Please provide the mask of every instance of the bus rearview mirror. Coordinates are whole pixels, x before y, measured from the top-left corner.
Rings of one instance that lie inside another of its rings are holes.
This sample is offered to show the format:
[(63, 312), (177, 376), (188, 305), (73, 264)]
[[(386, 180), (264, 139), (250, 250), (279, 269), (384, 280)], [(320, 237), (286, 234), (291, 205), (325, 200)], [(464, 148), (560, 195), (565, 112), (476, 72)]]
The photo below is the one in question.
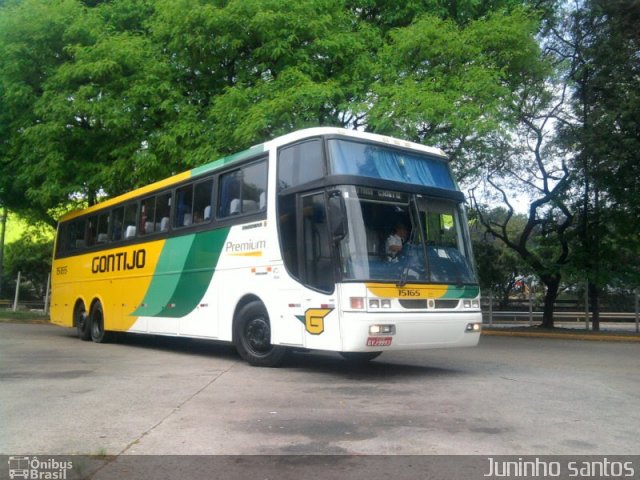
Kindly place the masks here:
[(329, 222), (330, 233), (334, 242), (340, 242), (347, 234), (347, 221), (346, 208), (344, 199), (339, 191), (335, 191), (330, 193), (328, 201), (328, 206), (329, 214), (328, 218)]

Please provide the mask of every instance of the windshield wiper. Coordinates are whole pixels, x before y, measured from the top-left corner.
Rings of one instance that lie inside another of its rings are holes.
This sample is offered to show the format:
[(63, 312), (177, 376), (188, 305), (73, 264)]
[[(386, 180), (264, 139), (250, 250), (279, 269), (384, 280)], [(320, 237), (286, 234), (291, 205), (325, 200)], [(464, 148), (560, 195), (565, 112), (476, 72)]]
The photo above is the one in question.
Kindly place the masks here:
[(417, 229), (416, 227), (413, 227), (410, 236), (406, 244), (410, 245), (409, 246), (402, 260), (402, 272), (399, 280), (396, 284), (397, 287), (402, 287), (406, 285), (408, 280), (408, 276), (411, 269), (410, 266), (410, 261), (414, 253), (411, 248), (411, 246), (414, 242)]
[(419, 217), (417, 213), (417, 206), (415, 197), (411, 196), (409, 208), (412, 227), (410, 236), (405, 245), (407, 245), (407, 249), (402, 260), (402, 272), (398, 282), (396, 284), (397, 287), (402, 287), (406, 285), (408, 281), (408, 276), (411, 270), (411, 266), (410, 264), (412, 259), (415, 254), (413, 247), (417, 233), (418, 233), (421, 227)]

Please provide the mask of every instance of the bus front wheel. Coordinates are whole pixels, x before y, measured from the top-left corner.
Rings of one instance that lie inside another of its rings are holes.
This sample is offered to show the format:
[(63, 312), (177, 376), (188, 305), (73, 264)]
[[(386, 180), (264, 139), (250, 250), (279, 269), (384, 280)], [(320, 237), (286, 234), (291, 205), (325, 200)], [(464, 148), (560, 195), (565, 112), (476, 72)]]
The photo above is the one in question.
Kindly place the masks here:
[(76, 325), (77, 333), (78, 337), (83, 341), (87, 341), (91, 339), (90, 322), (86, 310), (84, 303), (80, 300), (76, 305), (74, 309), (74, 324)]
[(269, 317), (265, 307), (260, 301), (252, 301), (240, 309), (234, 323), (234, 342), (239, 355), (250, 364), (256, 366), (273, 367), (279, 365), (284, 358), (287, 351), (285, 347), (277, 346), (271, 344), (271, 333)]
[(109, 334), (105, 331), (104, 326), (104, 315), (102, 306), (100, 302), (96, 301), (91, 308), (89, 319), (90, 317), (90, 331), (91, 339), (96, 343), (106, 343), (109, 339)]

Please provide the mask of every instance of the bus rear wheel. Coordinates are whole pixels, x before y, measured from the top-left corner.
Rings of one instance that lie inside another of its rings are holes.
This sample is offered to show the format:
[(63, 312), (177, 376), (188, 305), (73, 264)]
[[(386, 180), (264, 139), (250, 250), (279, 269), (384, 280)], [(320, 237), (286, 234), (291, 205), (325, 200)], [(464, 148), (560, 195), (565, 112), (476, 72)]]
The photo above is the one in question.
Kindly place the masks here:
[(234, 328), (233, 337), (236, 348), (240, 356), (251, 365), (256, 366), (272, 367), (277, 366), (283, 361), (287, 351), (285, 347), (277, 346), (271, 344), (271, 334), (269, 318), (265, 306), (259, 301), (252, 301), (240, 309), (234, 322)]
[(73, 319), (76, 326), (78, 338), (84, 341), (87, 341), (91, 339), (90, 322), (86, 310), (84, 303), (80, 300), (76, 305), (74, 309)]
[(109, 333), (104, 330), (104, 318), (103, 309), (100, 301), (97, 301), (92, 305), (89, 317), (90, 319), (90, 331), (91, 339), (96, 343), (104, 343), (108, 342), (110, 337)]

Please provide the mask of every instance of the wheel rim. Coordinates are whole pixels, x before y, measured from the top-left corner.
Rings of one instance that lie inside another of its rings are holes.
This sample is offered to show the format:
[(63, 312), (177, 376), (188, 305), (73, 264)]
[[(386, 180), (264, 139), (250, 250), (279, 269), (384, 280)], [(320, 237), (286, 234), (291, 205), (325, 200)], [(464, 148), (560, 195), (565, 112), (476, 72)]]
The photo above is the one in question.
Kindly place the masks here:
[(257, 354), (266, 354), (271, 350), (270, 335), (270, 327), (268, 321), (262, 317), (257, 317), (248, 321), (245, 328), (245, 344), (248, 349)]

